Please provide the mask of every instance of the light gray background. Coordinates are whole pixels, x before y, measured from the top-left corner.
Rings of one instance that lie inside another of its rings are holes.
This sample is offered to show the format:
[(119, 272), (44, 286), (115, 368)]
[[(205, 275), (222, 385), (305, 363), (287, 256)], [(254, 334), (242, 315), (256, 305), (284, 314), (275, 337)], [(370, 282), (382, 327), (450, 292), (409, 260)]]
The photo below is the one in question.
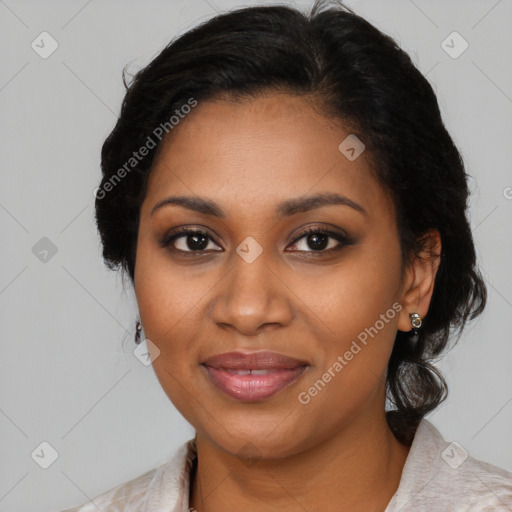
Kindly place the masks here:
[[(102, 142), (114, 126), (124, 91), (120, 72), (127, 62), (132, 73), (147, 63), (172, 37), (230, 7), (263, 3), (230, 0), (106, 1), (0, 1), (0, 30), (2, 61), (0, 70), (1, 152), (0, 222), (2, 227), (0, 290), (1, 331), (0, 387), (0, 434), (1, 444), (0, 511), (52, 511), (78, 504), (166, 461), (193, 432), (161, 390), (152, 369), (141, 364), (133, 355), (133, 334), (136, 305), (130, 285), (103, 267), (93, 216), (93, 191), (99, 182), (99, 158)], [(450, 384), (450, 399), (429, 418), (449, 441), (456, 440), (474, 456), (512, 471), (512, 314), (511, 232), (512, 204), (511, 142), (512, 138), (512, 72), (510, 67), (512, 7), (511, 0), (445, 1), (347, 1), (357, 12), (397, 39), (436, 88), (446, 125), (463, 153), (472, 181), (471, 223), (490, 295), (487, 312), (467, 329), (459, 345), (440, 362)], [(60, 46), (48, 59), (42, 59), (30, 46), (43, 30), (49, 32)], [(30, 455), (45, 440), (58, 452), (58, 457), (48, 469), (42, 469)], [(469, 48), (455, 60), (440, 45), (455, 30), (469, 43)], [(58, 252), (43, 263), (31, 250), (42, 237), (50, 238)], [(294, 4), (309, 9), (311, 1)]]

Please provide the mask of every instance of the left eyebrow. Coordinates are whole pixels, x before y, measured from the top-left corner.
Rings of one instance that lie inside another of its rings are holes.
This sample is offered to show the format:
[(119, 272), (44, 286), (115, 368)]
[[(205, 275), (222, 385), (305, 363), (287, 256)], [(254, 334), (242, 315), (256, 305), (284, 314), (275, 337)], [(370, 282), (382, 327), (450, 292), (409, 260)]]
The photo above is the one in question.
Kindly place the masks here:
[[(350, 207), (366, 216), (368, 215), (365, 209), (360, 205), (345, 196), (335, 193), (325, 192), (310, 196), (305, 196), (287, 200), (277, 205), (276, 210), (277, 214), (283, 217), (287, 217), (299, 213), (308, 211), (328, 205), (344, 205)], [(218, 204), (211, 200), (206, 198), (193, 196), (171, 196), (158, 202), (152, 209), (150, 215), (152, 215), (159, 209), (167, 205), (177, 205), (204, 214), (222, 218), (226, 218), (226, 213), (222, 210)]]
[(324, 206), (329, 205), (343, 205), (348, 206), (361, 213), (367, 216), (368, 214), (362, 206), (348, 198), (339, 194), (326, 192), (310, 196), (306, 196), (288, 200), (278, 205), (277, 210), (278, 214), (282, 216), (290, 216), (299, 213), (304, 212)]

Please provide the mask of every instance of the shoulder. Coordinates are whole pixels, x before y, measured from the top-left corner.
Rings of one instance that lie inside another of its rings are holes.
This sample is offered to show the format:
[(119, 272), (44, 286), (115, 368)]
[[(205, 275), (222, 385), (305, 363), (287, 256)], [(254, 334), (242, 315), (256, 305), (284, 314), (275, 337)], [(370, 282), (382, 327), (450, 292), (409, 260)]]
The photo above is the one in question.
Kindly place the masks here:
[(180, 446), (171, 459), (157, 467), (152, 469), (137, 477), (108, 490), (79, 506), (60, 511), (64, 512), (96, 512), (100, 510), (104, 512), (157, 512), (157, 502), (165, 500), (167, 505), (171, 505), (177, 502), (184, 494), (184, 488), (188, 488), (188, 481), (185, 477), (195, 453), (195, 447), (194, 438)]
[(147, 490), (156, 474), (160, 469), (160, 467), (151, 470), (135, 478), (105, 492), (95, 497), (90, 501), (79, 506), (61, 511), (62, 512), (96, 512), (99, 510), (106, 512), (115, 512), (120, 511), (128, 512), (140, 510), (147, 496)]
[(405, 465), (399, 487), (385, 512), (414, 510), (416, 512), (436, 510), (492, 512), (504, 512), (512, 509), (512, 474), (506, 470), (474, 458), (458, 443), (446, 441), (431, 423), (423, 419), (418, 428)]

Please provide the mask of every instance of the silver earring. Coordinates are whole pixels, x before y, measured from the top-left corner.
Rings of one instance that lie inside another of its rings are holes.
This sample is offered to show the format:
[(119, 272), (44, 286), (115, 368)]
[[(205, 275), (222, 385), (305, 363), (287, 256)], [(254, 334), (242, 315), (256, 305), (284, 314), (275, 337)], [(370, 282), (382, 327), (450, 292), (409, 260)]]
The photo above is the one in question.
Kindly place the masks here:
[(140, 319), (136, 321), (135, 330), (135, 342), (136, 344), (140, 344), (141, 340), (141, 336), (142, 326)]
[(422, 321), (420, 315), (417, 313), (412, 313), (411, 315), (410, 313), (410, 318), (413, 329), (414, 335), (416, 338), (418, 335), (418, 330), (421, 326), (422, 325)]

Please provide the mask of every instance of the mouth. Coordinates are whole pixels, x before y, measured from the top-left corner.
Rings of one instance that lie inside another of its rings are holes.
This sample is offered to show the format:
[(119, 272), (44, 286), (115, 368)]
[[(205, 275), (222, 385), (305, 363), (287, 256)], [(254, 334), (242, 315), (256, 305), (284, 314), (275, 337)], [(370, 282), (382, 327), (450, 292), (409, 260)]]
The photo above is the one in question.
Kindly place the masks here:
[(296, 382), (309, 366), (306, 362), (272, 352), (259, 352), (247, 354), (236, 352), (232, 352), (212, 357), (201, 364), (205, 369), (211, 383), (227, 395), (239, 401), (253, 402), (267, 399)]
[(204, 366), (211, 381), (216, 387), (232, 398), (242, 401), (260, 401), (269, 398), (284, 388), (288, 387), (300, 377), (308, 366), (302, 366), (294, 369), (252, 370), (238, 370), (208, 367)]

